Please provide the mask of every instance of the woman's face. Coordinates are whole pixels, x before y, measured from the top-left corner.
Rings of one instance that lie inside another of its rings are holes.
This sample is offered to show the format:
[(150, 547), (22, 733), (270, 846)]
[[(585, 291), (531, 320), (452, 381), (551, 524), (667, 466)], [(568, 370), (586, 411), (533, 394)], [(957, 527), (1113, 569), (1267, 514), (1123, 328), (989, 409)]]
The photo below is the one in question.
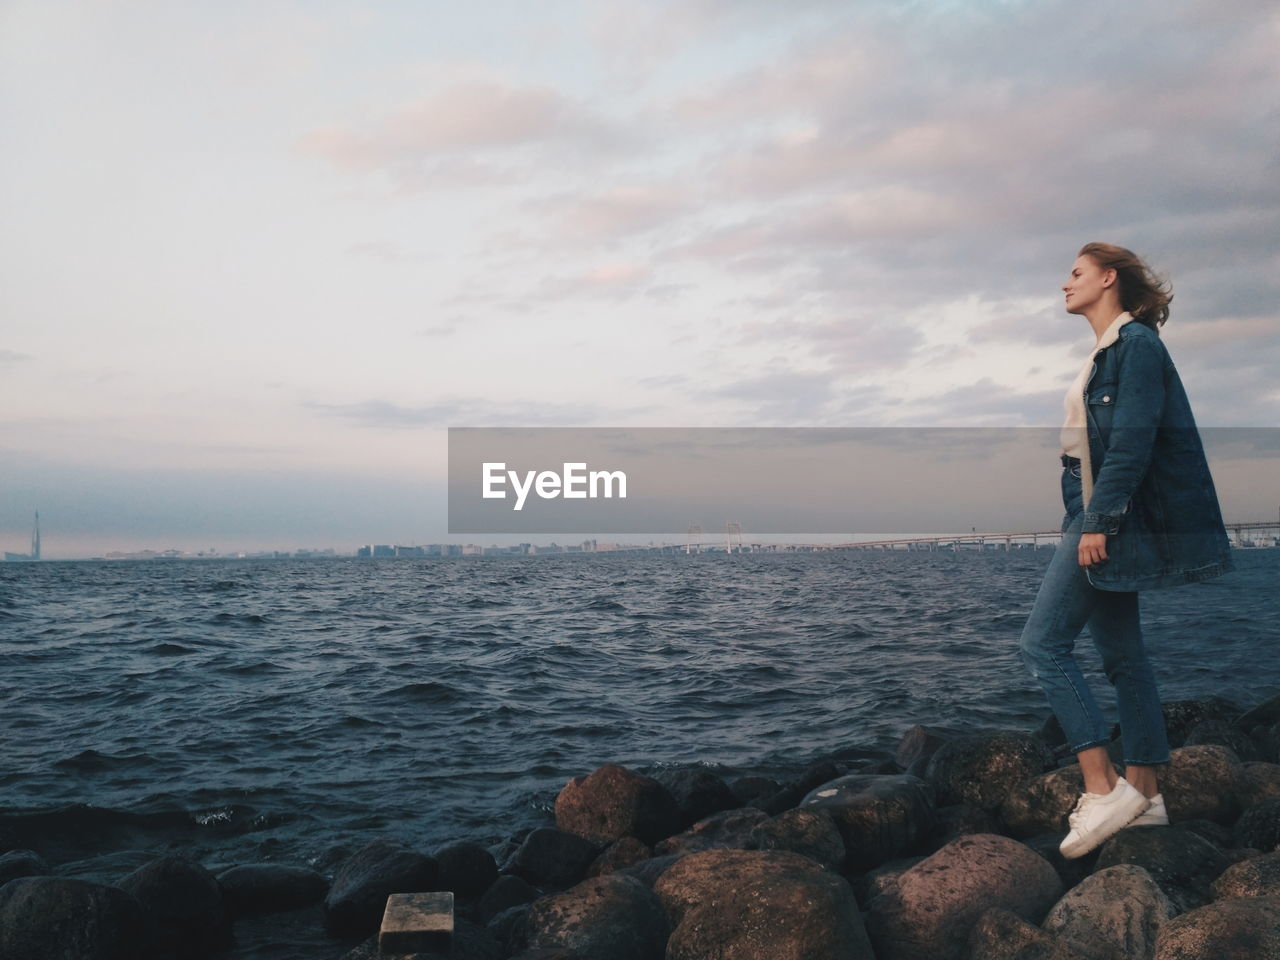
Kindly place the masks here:
[(1099, 301), (1107, 290), (1115, 283), (1115, 271), (1110, 269), (1105, 270), (1089, 256), (1085, 255), (1076, 259), (1071, 270), (1068, 280), (1063, 286), (1066, 311), (1071, 314), (1082, 314)]

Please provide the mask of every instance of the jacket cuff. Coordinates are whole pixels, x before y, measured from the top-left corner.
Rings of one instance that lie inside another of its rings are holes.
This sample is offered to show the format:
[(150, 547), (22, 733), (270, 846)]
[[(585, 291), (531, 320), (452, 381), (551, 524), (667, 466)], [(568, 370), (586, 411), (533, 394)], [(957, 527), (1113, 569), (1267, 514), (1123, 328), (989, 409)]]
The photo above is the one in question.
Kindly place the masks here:
[(1120, 531), (1120, 518), (1103, 514), (1085, 512), (1082, 528), (1082, 533), (1102, 533), (1108, 535), (1117, 535)]

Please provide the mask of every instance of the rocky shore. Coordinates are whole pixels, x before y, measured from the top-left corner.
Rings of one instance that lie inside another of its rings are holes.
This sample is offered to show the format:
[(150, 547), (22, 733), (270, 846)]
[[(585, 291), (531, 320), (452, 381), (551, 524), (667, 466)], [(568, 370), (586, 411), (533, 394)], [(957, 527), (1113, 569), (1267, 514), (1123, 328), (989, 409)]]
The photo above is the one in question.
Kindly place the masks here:
[(245, 864), (214, 872), (178, 856), (155, 859), (108, 886), (60, 875), (43, 850), (12, 849), (0, 857), (0, 960), (184, 960), (235, 956), (236, 928), (259, 916), (314, 915), (334, 941), (352, 944), (343, 960), (379, 957), (376, 934), (388, 894), (451, 890), (457, 907), (452, 956), (461, 960), (1204, 960), (1272, 960), (1280, 956), (1280, 708), (1279, 696), (1247, 711), (1217, 698), (1171, 702), (1164, 707), (1174, 757), (1160, 778), (1172, 825), (1128, 828), (1082, 860), (1064, 861), (1056, 851), (1083, 781), (1052, 720), (1039, 731), (958, 731), (916, 726), (905, 733), (894, 756), (859, 764), (818, 763), (790, 784), (749, 776), (727, 783), (705, 768), (665, 770), (655, 779), (611, 763), (568, 782), (555, 800), (555, 821), (491, 848), (461, 841), (427, 853), (380, 837), (324, 871), (282, 864)]

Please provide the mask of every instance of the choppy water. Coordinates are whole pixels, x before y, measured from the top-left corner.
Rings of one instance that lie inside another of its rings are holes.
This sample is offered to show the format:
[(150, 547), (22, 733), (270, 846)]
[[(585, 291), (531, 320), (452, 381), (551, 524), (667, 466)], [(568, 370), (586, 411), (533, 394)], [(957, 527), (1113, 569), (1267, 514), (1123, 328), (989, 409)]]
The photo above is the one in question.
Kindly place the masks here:
[[(51, 812), (21, 829), (40, 829), (68, 872), (108, 879), (133, 860), (95, 856), (175, 845), (212, 865), (266, 859), (321, 862), (331, 849), (386, 831), (428, 849), (451, 839), (497, 840), (545, 819), (562, 783), (609, 760), (651, 771), (661, 764), (707, 763), (723, 773), (792, 773), (819, 756), (886, 752), (914, 721), (972, 727), (1039, 725), (1047, 708), (1017, 656), (1016, 641), (1051, 551), (1038, 552), (657, 556), (613, 555), (435, 560), (362, 560), (79, 562), (0, 565), (0, 847), (16, 812)], [(1237, 551), (1238, 571), (1218, 580), (1144, 595), (1144, 622), (1165, 699), (1218, 694), (1249, 705), (1280, 688), (1280, 550)], [(128, 814), (83, 811), (51, 813), (74, 803)]]

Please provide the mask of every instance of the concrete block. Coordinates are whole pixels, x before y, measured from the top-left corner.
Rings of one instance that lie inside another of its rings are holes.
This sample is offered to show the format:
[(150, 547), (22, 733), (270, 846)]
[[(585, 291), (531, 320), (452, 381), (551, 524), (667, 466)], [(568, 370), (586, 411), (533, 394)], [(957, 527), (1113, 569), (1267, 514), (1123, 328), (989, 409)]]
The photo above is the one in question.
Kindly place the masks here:
[(454, 896), (452, 892), (391, 894), (388, 898), (378, 938), (379, 952), (383, 954), (434, 953), (446, 955), (450, 954), (454, 924)]

